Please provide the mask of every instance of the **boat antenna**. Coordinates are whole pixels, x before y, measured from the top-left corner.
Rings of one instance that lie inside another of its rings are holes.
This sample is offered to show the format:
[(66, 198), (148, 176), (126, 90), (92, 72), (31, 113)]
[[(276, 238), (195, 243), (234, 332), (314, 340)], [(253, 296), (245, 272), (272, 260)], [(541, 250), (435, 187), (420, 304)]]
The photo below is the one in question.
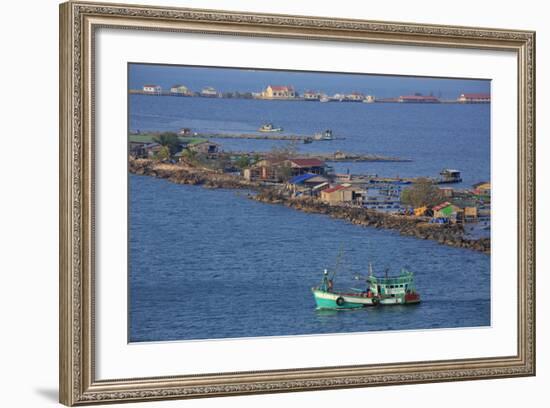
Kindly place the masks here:
[(372, 264), (370, 261), (368, 267), (369, 272), (369, 276), (372, 277), (373, 275), (373, 271)]

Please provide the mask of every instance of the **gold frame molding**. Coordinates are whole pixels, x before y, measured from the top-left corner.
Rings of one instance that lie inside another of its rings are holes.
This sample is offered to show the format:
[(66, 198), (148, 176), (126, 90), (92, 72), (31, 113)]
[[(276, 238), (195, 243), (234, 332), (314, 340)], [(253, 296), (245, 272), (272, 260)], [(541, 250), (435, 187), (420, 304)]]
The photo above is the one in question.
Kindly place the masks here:
[[(525, 376), (535, 375), (535, 32), (526, 31), (296, 16), (259, 14), (223, 11), (78, 2), (60, 4), (60, 299), (60, 402), (69, 406), (95, 403), (122, 402), (296, 391)], [(106, 380), (96, 380), (94, 373), (94, 118), (93, 60), (94, 32), (99, 27), (285, 38), (318, 39), (334, 41), (469, 48), (516, 52), (518, 68), (518, 305), (518, 346), (516, 355), (486, 358), (371, 365), (363, 365), (238, 373)]]

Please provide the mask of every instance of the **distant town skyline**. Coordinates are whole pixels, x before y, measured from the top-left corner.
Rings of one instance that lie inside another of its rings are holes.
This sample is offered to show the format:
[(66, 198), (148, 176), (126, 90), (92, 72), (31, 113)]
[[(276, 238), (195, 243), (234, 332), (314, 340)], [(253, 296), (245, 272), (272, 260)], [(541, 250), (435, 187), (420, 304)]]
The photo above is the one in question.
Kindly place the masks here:
[(455, 99), (462, 93), (490, 93), (490, 80), (482, 79), (458, 79), (423, 77), (363, 74), (329, 73), (294, 71), (264, 70), (241, 68), (221, 68), (130, 63), (129, 68), (129, 76), (128, 81), (129, 89), (140, 89), (147, 84), (159, 85), (165, 90), (169, 90), (172, 86), (181, 84), (196, 92), (206, 87), (212, 87), (221, 92), (261, 92), (269, 85), (291, 85), (300, 94), (310, 90), (322, 92), (328, 94), (359, 92), (368, 95), (384, 98), (418, 94), (435, 96), (446, 99)]

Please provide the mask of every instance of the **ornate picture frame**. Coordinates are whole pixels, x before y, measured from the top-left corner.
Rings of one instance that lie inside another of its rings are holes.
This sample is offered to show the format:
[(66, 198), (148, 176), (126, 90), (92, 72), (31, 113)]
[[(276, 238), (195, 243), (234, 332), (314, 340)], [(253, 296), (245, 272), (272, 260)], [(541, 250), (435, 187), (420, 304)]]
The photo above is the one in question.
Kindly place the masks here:
[[(414, 24), (236, 12), (80, 2), (67, 2), (60, 5), (60, 334), (60, 402), (70, 406), (84, 404), (235, 395), (464, 380), (529, 376), (535, 375), (535, 33), (530, 31)], [(517, 57), (518, 75), (517, 84), (518, 231), (517, 264), (517, 354), (479, 358), (261, 371), (100, 380), (96, 379), (95, 317), (94, 313), (95, 299), (95, 147), (94, 51), (96, 30), (103, 27), (151, 31), (175, 32), (330, 41), (349, 43), (373, 43), (385, 45), (407, 45), (514, 52)]]

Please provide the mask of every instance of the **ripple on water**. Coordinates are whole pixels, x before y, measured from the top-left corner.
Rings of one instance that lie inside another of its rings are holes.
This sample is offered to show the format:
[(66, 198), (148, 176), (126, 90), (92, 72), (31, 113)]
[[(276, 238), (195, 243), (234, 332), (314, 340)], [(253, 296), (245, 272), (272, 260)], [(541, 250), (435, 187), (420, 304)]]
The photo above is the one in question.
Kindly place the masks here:
[[(259, 203), (229, 190), (210, 190), (195, 186), (179, 185), (155, 178), (130, 175), (129, 284), (130, 305), (129, 316), (130, 341), (153, 341), (375, 331), (388, 330), (490, 326), (490, 257), (473, 251), (443, 246), (431, 241), (401, 236), (394, 231), (360, 227), (324, 216), (308, 214), (282, 206)], [(318, 283), (324, 268), (333, 266), (341, 244), (345, 249), (344, 261), (336, 279), (337, 287), (358, 286), (353, 277), (356, 273), (365, 273), (370, 261), (379, 272), (388, 267), (395, 274), (403, 265), (415, 272), (418, 289), (424, 301), (416, 306), (378, 308), (348, 312), (316, 311), (310, 288)]]

